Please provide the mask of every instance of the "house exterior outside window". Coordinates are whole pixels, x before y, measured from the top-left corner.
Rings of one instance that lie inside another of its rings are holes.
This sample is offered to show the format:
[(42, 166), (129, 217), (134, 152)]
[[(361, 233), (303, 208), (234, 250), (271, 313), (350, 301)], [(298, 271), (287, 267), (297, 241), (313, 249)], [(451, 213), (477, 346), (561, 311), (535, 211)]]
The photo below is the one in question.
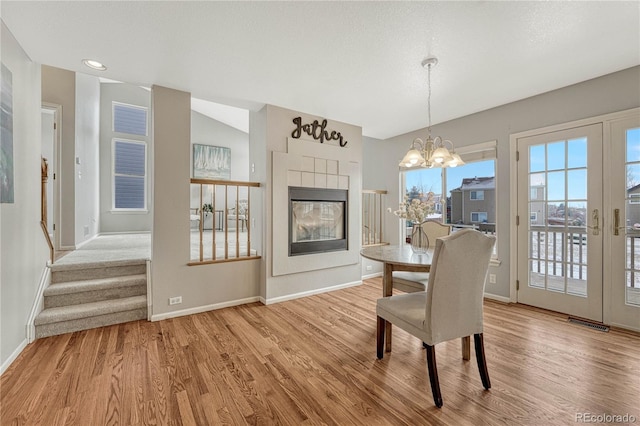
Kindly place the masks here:
[(476, 177), (472, 178), (463, 178), (461, 187), (451, 190), (451, 224), (460, 224), (495, 223), (496, 217), (495, 177)]

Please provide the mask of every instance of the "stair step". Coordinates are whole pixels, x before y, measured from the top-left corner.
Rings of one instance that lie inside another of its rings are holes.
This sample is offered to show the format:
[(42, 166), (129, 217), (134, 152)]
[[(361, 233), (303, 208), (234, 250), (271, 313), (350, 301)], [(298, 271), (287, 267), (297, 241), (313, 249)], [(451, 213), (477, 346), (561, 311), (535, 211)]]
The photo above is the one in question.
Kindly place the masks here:
[(44, 309), (37, 317), (34, 322), (37, 338), (77, 331), (147, 318), (147, 297), (143, 295), (111, 300)]
[(142, 295), (146, 294), (146, 274), (137, 274), (137, 275), (114, 277), (58, 283), (52, 284), (44, 290), (44, 307), (49, 308), (108, 300), (128, 297)]
[(103, 262), (80, 263), (74, 264), (55, 264), (51, 266), (51, 284), (66, 282), (122, 276), (142, 274), (146, 274), (146, 260), (142, 259), (137, 259), (133, 260), (126, 260)]

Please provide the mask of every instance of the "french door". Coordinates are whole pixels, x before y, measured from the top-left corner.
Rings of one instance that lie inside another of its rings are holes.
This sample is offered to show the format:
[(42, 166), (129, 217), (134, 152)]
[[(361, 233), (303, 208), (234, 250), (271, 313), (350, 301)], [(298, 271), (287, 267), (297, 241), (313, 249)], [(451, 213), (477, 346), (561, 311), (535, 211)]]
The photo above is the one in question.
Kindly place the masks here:
[(603, 125), (599, 123), (530, 136), (517, 139), (518, 160), (517, 165), (517, 209), (518, 213), (517, 256), (518, 302), (548, 309), (599, 322), (603, 320), (603, 165), (602, 157), (603, 141)]
[(605, 181), (605, 200), (609, 206), (610, 225), (605, 246), (605, 278), (605, 295), (604, 304), (605, 322), (615, 325), (640, 331), (640, 112), (632, 116), (613, 121), (608, 126), (606, 134), (610, 135), (610, 149), (605, 152), (611, 157), (608, 162), (612, 166), (604, 172), (609, 176)]
[(581, 122), (586, 124), (555, 131), (528, 132), (515, 138), (518, 155), (517, 168), (517, 234), (516, 269), (518, 302), (565, 313), (574, 316), (640, 331), (640, 108)]

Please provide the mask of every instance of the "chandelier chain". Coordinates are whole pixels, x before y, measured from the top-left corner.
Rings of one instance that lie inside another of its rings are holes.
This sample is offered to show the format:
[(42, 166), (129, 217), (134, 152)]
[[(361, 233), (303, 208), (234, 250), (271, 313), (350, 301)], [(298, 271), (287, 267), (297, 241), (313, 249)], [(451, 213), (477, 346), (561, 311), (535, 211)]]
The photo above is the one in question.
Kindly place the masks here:
[(431, 138), (431, 70), (432, 64), (428, 64), (428, 126), (427, 131), (428, 129), (428, 136), (430, 140)]

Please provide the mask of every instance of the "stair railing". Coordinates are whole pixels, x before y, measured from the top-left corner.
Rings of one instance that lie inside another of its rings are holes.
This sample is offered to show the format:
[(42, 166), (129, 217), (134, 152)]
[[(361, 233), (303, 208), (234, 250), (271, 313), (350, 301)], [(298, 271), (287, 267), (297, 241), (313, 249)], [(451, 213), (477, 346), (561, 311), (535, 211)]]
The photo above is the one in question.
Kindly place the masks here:
[(387, 190), (368, 190), (362, 189), (362, 246), (388, 245), (389, 243), (384, 241), (383, 228), (383, 219), (384, 201)]
[[(201, 179), (190, 179), (192, 204), (190, 208), (190, 240), (191, 252), (189, 266), (260, 258), (256, 251), (251, 249), (252, 214), (251, 209), (251, 188), (258, 188), (261, 183), (253, 182)], [(194, 206), (194, 197), (199, 205)], [(197, 235), (193, 232), (197, 225)], [(234, 226), (230, 233), (230, 225)], [(241, 239), (244, 244), (241, 248)], [(197, 245), (197, 250), (192, 249)]]

